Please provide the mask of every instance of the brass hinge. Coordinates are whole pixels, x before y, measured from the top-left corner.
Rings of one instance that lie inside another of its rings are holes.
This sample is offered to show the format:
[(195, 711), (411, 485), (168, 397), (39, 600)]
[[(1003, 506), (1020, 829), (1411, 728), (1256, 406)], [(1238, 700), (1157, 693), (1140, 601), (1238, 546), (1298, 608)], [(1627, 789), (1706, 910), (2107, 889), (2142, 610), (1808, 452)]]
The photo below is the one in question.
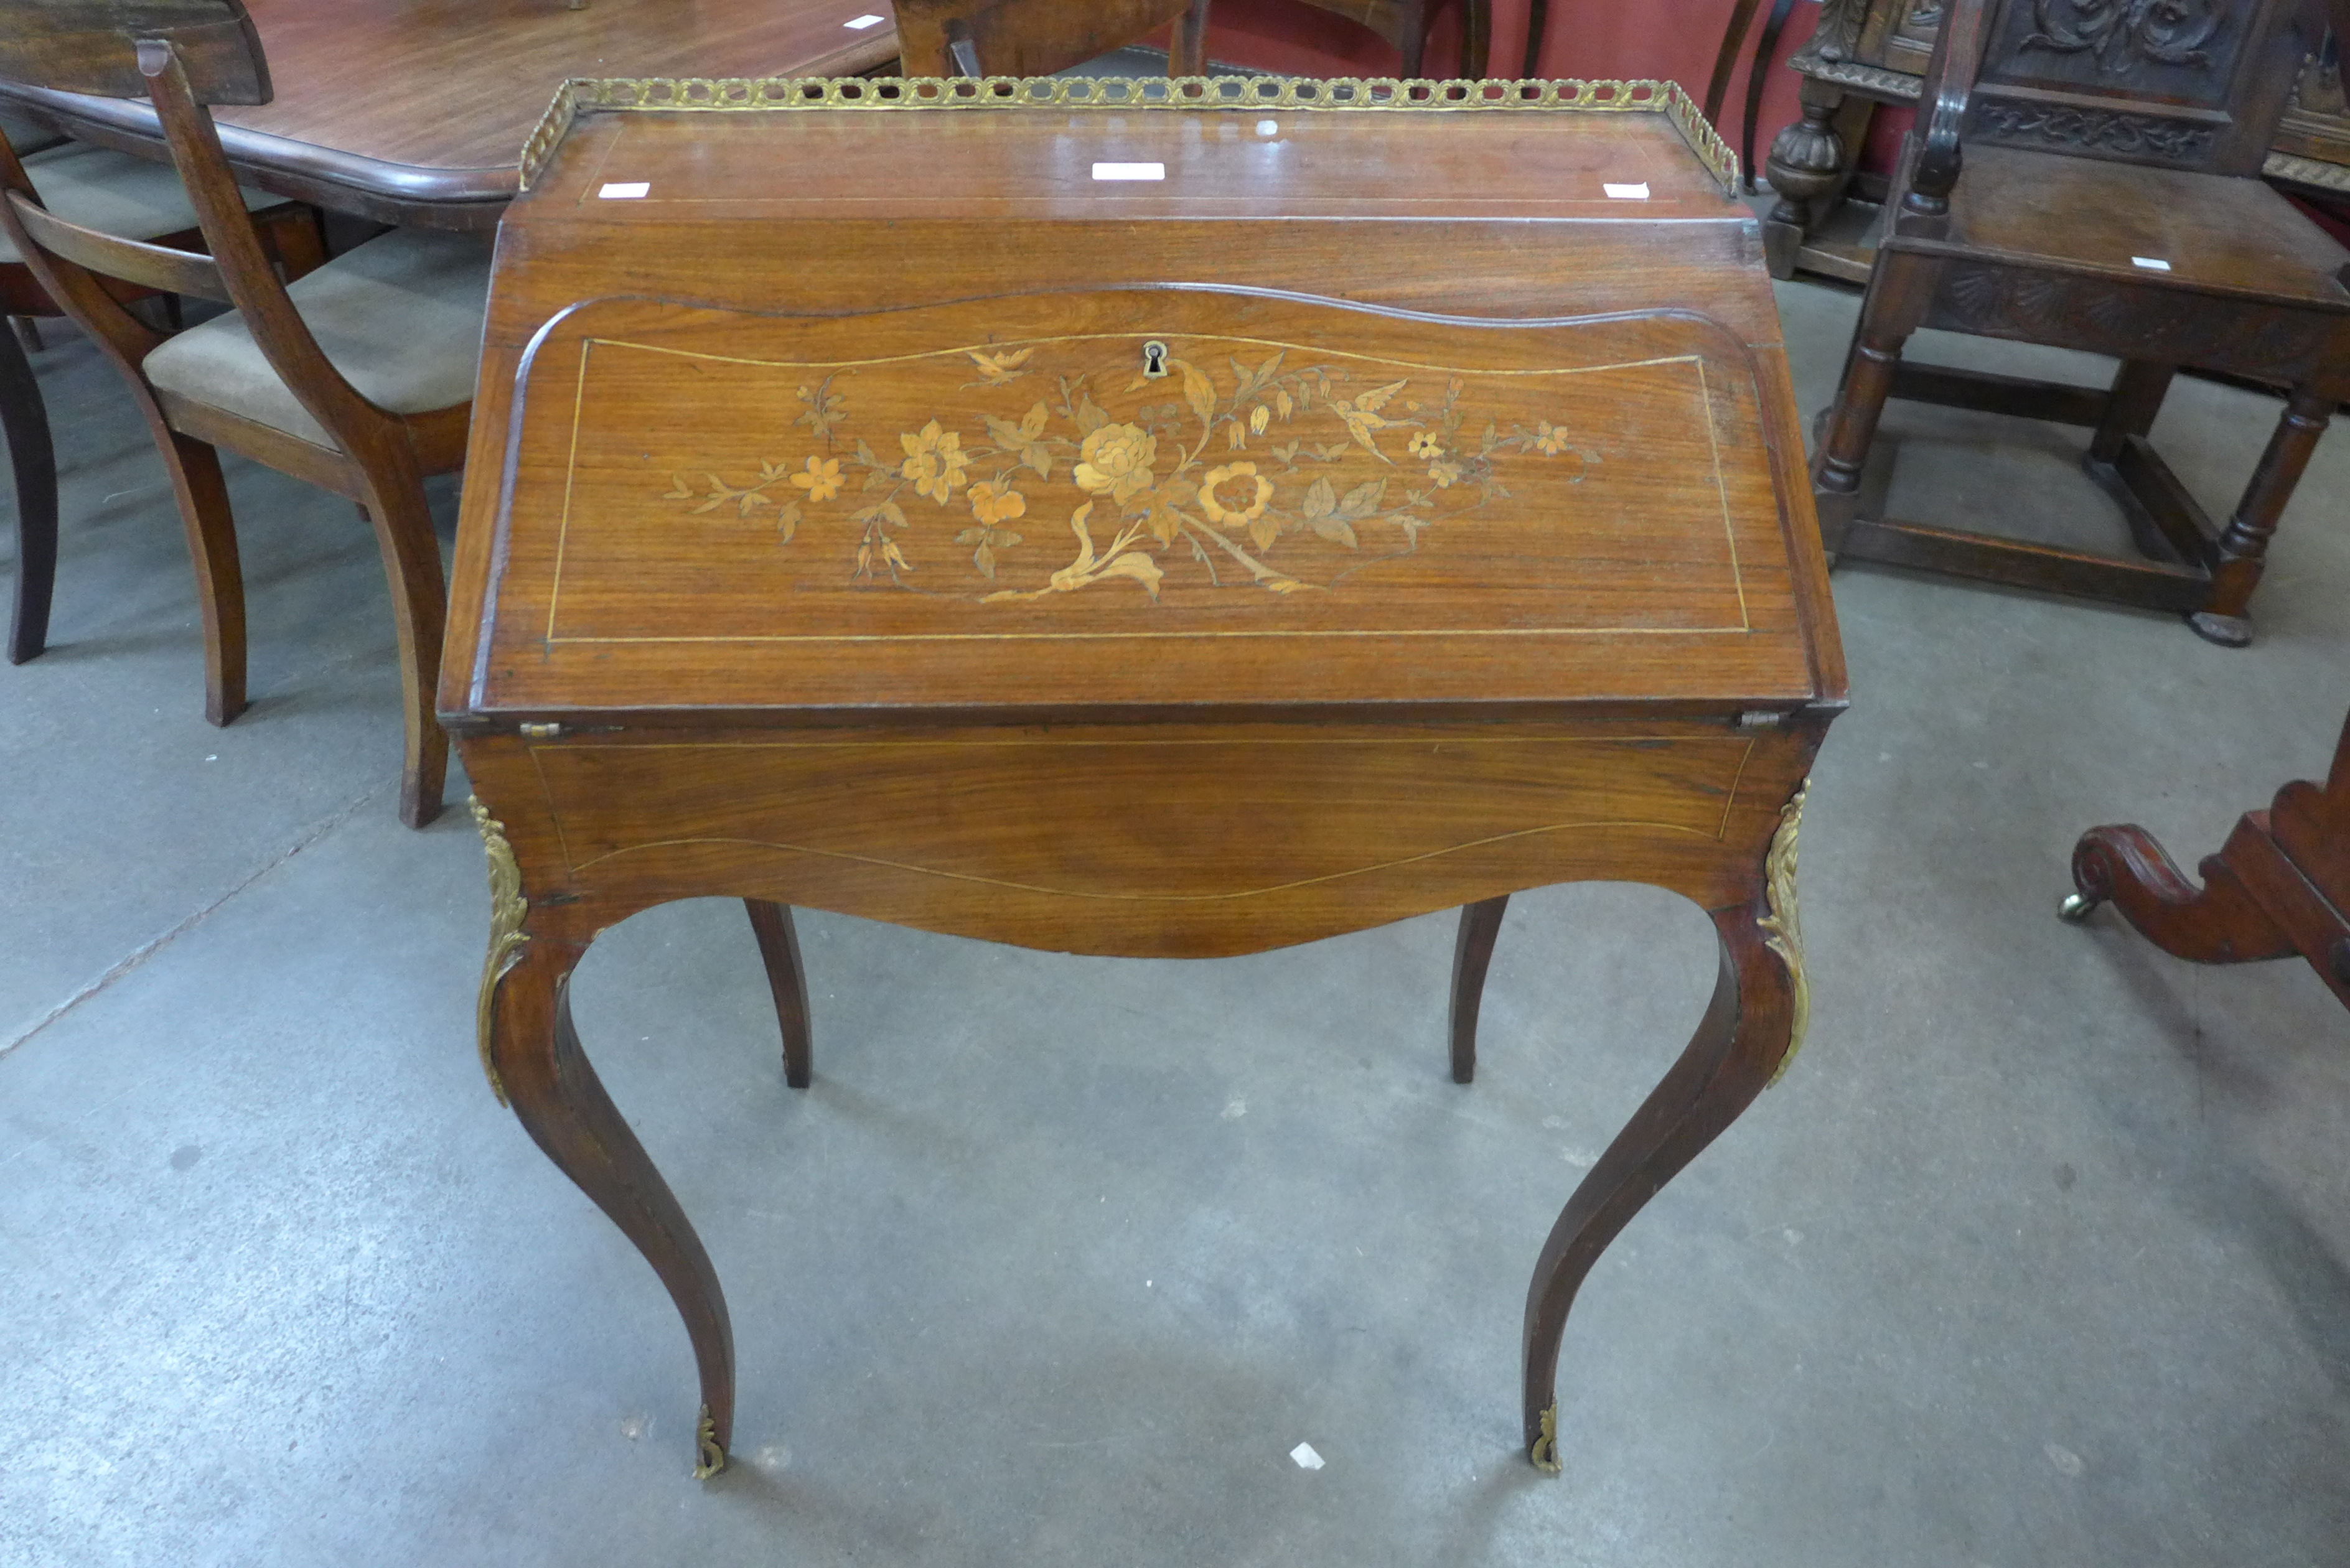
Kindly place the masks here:
[(525, 722), (518, 725), (518, 732), (523, 738), (534, 740), (551, 740), (560, 738), (564, 732), (564, 726), (559, 722)]

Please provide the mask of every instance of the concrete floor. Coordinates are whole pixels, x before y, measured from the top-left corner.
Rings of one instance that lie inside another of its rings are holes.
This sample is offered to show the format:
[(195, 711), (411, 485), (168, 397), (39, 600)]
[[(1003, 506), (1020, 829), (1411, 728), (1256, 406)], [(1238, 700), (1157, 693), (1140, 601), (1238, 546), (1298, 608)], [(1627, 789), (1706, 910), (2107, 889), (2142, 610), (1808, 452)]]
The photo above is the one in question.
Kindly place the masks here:
[[(2278, 539), (2249, 652), (2208, 647), (2173, 619), (1854, 569), (1835, 580), (1856, 700), (1820, 757), (1803, 848), (1814, 1033), (1795, 1070), (1630, 1227), (1577, 1303), (1562, 1363), (1564, 1476), (1537, 1475), (1517, 1450), (1517, 1334), (1525, 1278), (1555, 1209), (1697, 1023), (1713, 971), (1707, 922), (1670, 895), (1612, 885), (1518, 898), (1491, 977), (1479, 1083), (1448, 1082), (1440, 1033), (1452, 925), (1440, 916), (1256, 959), (1193, 964), (1070, 960), (804, 914), (817, 1023), (817, 1086), (788, 1093), (749, 931), (733, 904), (672, 906), (610, 932), (576, 987), (588, 1047), (701, 1229), (730, 1293), (743, 1375), (735, 1468), (708, 1485), (688, 1479), (694, 1392), (685, 1337), (649, 1269), (489, 1097), (471, 1038), (486, 905), (481, 848), (461, 808), (420, 835), (395, 824), (397, 678), (375, 548), (348, 505), (244, 463), (232, 469), (252, 595), (254, 708), (226, 731), (203, 725), (192, 590), (163, 477), (109, 370), (69, 336), (38, 358), (61, 445), (68, 525), (52, 652), (0, 684), (0, 1560), (10, 1564), (713, 1563), (1981, 1565), (2335, 1564), (2350, 1559), (2350, 1022), (2302, 965), (2210, 971), (2168, 961), (2105, 916), (2080, 930), (2054, 920), (2073, 838), (2092, 823), (2140, 821), (2191, 861), (2286, 779), (2322, 773), (2350, 695), (2350, 436), (2325, 443)], [(2072, 462), (2079, 435), (1900, 408), (1913, 512), (2121, 530)], [(2276, 410), (2248, 393), (2182, 381), (2156, 435), (2210, 504), (2233, 495)], [(1793, 285), (1781, 295), (1805, 412), (1826, 400), (1856, 301)], [(1947, 340), (1919, 352), (2009, 367), (2064, 359)]]

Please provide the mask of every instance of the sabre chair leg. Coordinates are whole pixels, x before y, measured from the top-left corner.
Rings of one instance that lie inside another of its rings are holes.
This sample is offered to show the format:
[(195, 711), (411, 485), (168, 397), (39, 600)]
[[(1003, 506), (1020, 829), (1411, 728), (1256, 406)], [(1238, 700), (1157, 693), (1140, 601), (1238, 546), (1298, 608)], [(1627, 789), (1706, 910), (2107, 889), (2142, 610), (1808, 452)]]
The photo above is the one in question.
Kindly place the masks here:
[(713, 1474), (725, 1465), (734, 1403), (734, 1353), (729, 1315), (712, 1264), (673, 1194), (612, 1102), (580, 1048), (568, 1005), (568, 979), (583, 948), (543, 938), (526, 942), (517, 964), (496, 983), (490, 1051), (492, 1066), (519, 1121), (549, 1158), (614, 1221), (656, 1271), (684, 1321), (696, 1358), (702, 1402), (697, 1435), (697, 1477)]
[(58, 516), (56, 468), (50, 431), (38, 383), (16, 332), (0, 333), (0, 428), (7, 440), (17, 505), (17, 570), (6, 658), (18, 665), (38, 656), (45, 649), (53, 596)]
[(2329, 421), (2335, 399), (2305, 385), (2295, 389), (2232, 518), (2218, 542), (2219, 557), (2209, 607), (2189, 616), (2190, 626), (2206, 639), (2228, 647), (2244, 647), (2251, 640), (2251, 628), (2245, 610), (2264, 568), (2266, 550), (2282, 514)]
[(214, 447), (190, 437), (164, 429), (161, 447), (182, 520), (195, 576), (203, 629), (206, 672), (205, 716), (213, 725), (226, 725), (246, 707), (246, 625), (240, 559), (230, 502)]
[(1473, 1081), (1476, 1055), (1476, 1035), (1482, 992), (1492, 956), (1507, 907), (1507, 895), (1461, 907), (1451, 995), (1450, 1029), (1451, 1073), (1454, 1083), (1465, 1085)]
[(2293, 956), (2298, 950), (2291, 934), (2276, 924), (2220, 857), (2207, 858), (2201, 866), (2204, 886), (2195, 887), (2152, 836), (2135, 825), (2094, 827), (2077, 842), (2071, 865), (2077, 893), (2064, 901), (2059, 914), (2076, 924), (2104, 902), (2113, 902), (2133, 928), (2165, 951), (2185, 960), (2207, 964), (2253, 961)]
[(391, 595), (400, 668), (403, 704), (403, 765), (398, 810), (402, 823), (418, 829), (432, 822), (442, 811), (449, 742), (433, 712), (446, 606), (446, 588), (438, 540), (418, 477), (409, 473), (395, 483), (373, 485), (360, 504), (376, 533)]
[(1793, 1043), (1795, 1001), (1790, 971), (1766, 942), (1755, 907), (1741, 905), (1711, 912), (1721, 946), (1716, 991), (1690, 1045), (1573, 1193), (1543, 1249), (1530, 1285), (1523, 1326), (1523, 1429), (1529, 1457), (1540, 1469), (1558, 1469), (1556, 1369), (1565, 1321), (1576, 1293), (1601, 1254), (1642, 1207), (1742, 1112), (1771, 1079)]
[(799, 1090), (808, 1087), (812, 1079), (812, 1036), (810, 1011), (804, 968), (789, 906), (747, 898), (743, 903), (756, 939), (776, 1009), (782, 1040), (786, 1085)]

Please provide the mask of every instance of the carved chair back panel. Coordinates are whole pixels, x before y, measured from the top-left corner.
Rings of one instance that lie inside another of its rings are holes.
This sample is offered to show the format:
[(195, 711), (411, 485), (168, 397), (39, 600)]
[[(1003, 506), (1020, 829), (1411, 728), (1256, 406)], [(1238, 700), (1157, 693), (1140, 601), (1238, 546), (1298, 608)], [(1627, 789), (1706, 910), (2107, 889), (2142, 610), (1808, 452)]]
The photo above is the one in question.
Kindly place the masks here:
[(2233, 175), (2257, 175), (2277, 129), (2300, 66), (2317, 41), (2306, 29), (2301, 0), (2000, 0), (1965, 117), (1964, 140)]

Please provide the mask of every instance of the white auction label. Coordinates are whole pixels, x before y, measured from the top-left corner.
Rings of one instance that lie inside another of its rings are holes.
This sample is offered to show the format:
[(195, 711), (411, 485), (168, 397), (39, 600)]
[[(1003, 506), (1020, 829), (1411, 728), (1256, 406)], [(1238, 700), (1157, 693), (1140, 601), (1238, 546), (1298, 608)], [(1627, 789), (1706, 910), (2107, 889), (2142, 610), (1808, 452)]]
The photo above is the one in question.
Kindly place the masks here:
[(880, 15), (866, 14), (848, 20), (842, 25), (847, 28), (853, 30), (864, 30), (881, 24), (886, 20)]
[(1611, 199), (1647, 200), (1649, 196), (1648, 185), (1644, 182), (1630, 183), (1603, 182), (1603, 189), (1606, 195)]
[(2171, 265), (2167, 260), (2137, 256), (2131, 257), (2134, 265), (2144, 269), (2166, 272), (2172, 270)]
[(1097, 161), (1092, 164), (1092, 178), (1097, 181), (1162, 181), (1166, 178), (1164, 162), (1118, 162)]
[(598, 194), (601, 199), (639, 199), (649, 195), (650, 182), (608, 182), (601, 185)]

